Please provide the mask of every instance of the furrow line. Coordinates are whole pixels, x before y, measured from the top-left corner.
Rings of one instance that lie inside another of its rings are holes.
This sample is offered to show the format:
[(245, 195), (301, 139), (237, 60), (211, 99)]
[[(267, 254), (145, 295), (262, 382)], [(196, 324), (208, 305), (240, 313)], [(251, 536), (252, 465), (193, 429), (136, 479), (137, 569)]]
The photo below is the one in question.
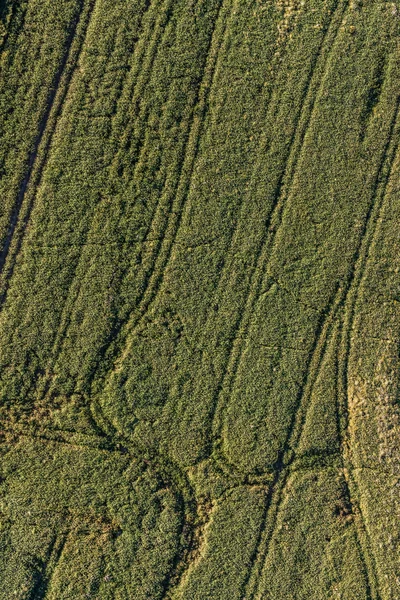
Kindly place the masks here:
[[(69, 446), (76, 449), (79, 448), (83, 449), (88, 448), (104, 452), (114, 453), (125, 453), (117, 448), (118, 444), (114, 447), (111, 443), (106, 445), (103, 438), (99, 438), (98, 440), (94, 440), (92, 445), (90, 442), (85, 443), (81, 441), (79, 442), (67, 438), (53, 437), (56, 434), (65, 435), (65, 430), (51, 430), (47, 432), (40, 433), (21, 430), (19, 431), (14, 428), (10, 430), (2, 430), (10, 434), (19, 440), (24, 439), (35, 441), (40, 441), (46, 443), (54, 443)], [(77, 432), (66, 432), (73, 435)]]
[(47, 107), (40, 123), (38, 133), (28, 162), (27, 171), (19, 190), (11, 217), (8, 231), (4, 246), (0, 254), (0, 310), (4, 303), (19, 251), (21, 247), (27, 224), (32, 210), (36, 192), (39, 186), (49, 150), (60, 114), (68, 91), (73, 74), (78, 63), (95, 4), (95, 0), (90, 0), (86, 5), (82, 2), (80, 11), (71, 29), (66, 46), (66, 51), (51, 88)]
[[(329, 335), (341, 306), (341, 302), (343, 298), (343, 291), (339, 286), (325, 312), (321, 317), (316, 332), (308, 363), (306, 369), (302, 386), (301, 386), (283, 447), (275, 467), (275, 476), (269, 494), (269, 500), (266, 505), (257, 548), (254, 567), (249, 572), (244, 597), (249, 600), (254, 597), (260, 582), (263, 566), (268, 555), (270, 542), (273, 538), (283, 497), (283, 493), (289, 473), (289, 469), (295, 458), (295, 449), (301, 437), (309, 404), (314, 386), (317, 380), (324, 358), (329, 339)], [(274, 501), (275, 510), (273, 516), (269, 513)], [(268, 520), (272, 521), (272, 526), (268, 532)], [(254, 576), (252, 571), (256, 567), (257, 571)]]
[[(341, 465), (341, 472), (343, 476), (348, 501), (351, 508), (351, 514), (356, 518), (354, 502), (351, 496), (349, 485), (349, 475), (350, 475), (345, 466), (343, 450), (343, 441), (341, 419), (341, 415), (339, 395), (339, 362), (337, 354), (336, 357), (336, 370), (335, 374), (336, 380), (336, 424), (339, 443), (339, 453)], [(357, 522), (355, 522), (355, 540), (360, 561), (362, 563), (365, 580), (367, 600), (379, 600), (379, 596), (372, 592), (371, 585), (371, 579), (370, 575), (371, 571), (375, 572), (374, 568), (372, 568), (369, 560), (364, 551), (360, 538), (360, 532), (358, 528)], [(342, 333), (342, 331), (340, 327), (339, 334), (339, 340)], [(340, 343), (338, 344), (338, 351), (340, 347)]]
[[(146, 120), (146, 109), (142, 105), (142, 99), (143, 93), (151, 77), (151, 72), (158, 49), (163, 38), (172, 15), (172, 0), (166, 0), (159, 10), (158, 17), (154, 25), (149, 21), (146, 33), (138, 43), (138, 51), (139, 55), (138, 60), (133, 62), (132, 71), (129, 78), (133, 83), (132, 107), (127, 117), (127, 121), (122, 136), (118, 136), (119, 142), (119, 149), (112, 161), (110, 168), (110, 175), (118, 177), (119, 171), (124, 154), (129, 144), (132, 145), (132, 130), (138, 129), (134, 135), (134, 140), (136, 151), (140, 159), (140, 152), (142, 149), (144, 132)], [(144, 53), (143, 67), (139, 71), (141, 57)], [(147, 48), (145, 42), (150, 37), (150, 42)], [(148, 10), (152, 6), (148, 0)], [(134, 175), (135, 176), (137, 166), (136, 164)], [(138, 122), (134, 119), (138, 116)], [(137, 147), (141, 144), (140, 149)]]
[(41, 592), (44, 586), (45, 588), (45, 574), (49, 564), (52, 555), (57, 543), (57, 536), (55, 535), (50, 544), (47, 554), (47, 564), (46, 562), (42, 565), (42, 569), (40, 573), (39, 573), (37, 577), (36, 582), (33, 587), (28, 596), (28, 600), (38, 600), (44, 597)]
[[(171, 12), (172, 0), (167, 0), (164, 11), (160, 11), (160, 16), (157, 21), (157, 25), (149, 30), (152, 35), (152, 41), (146, 54), (147, 60), (138, 78), (135, 82), (133, 103), (135, 113), (139, 108), (139, 125), (137, 125), (135, 135), (136, 153), (139, 153), (137, 159), (133, 176), (134, 178), (143, 159), (142, 154), (145, 150), (143, 139), (146, 113), (146, 107), (140, 105), (141, 98), (143, 94), (143, 90), (151, 75), (151, 70), (159, 45), (160, 34), (164, 34), (168, 23), (171, 17)], [(123, 148), (129, 138), (131, 129), (131, 123), (129, 120), (124, 131), (122, 144), (120, 145), (121, 149), (116, 156), (110, 166), (110, 172), (115, 172), (116, 176), (120, 177), (119, 170), (120, 163), (124, 155)], [(103, 356), (111, 346), (124, 325), (128, 322), (124, 321), (117, 327), (117, 332), (113, 331), (101, 349), (100, 354)], [(138, 300), (139, 307), (147, 290), (147, 286), (155, 267), (154, 262), (146, 279), (145, 277), (144, 289)], [(145, 234), (147, 238), (151, 231), (152, 225), (155, 219), (160, 202), (155, 207)], [(156, 256), (155, 261), (157, 258), (157, 253), (160, 246), (164, 241), (165, 236), (158, 239), (155, 251)], [(90, 378), (89, 385), (94, 381), (98, 367), (96, 367)], [(67, 330), (65, 330), (59, 342), (60, 346), (66, 335)], [(165, 239), (173, 245), (174, 239)], [(199, 84), (199, 89), (201, 89), (203, 78)], [(46, 393), (51, 382), (49, 381), (46, 388)], [(210, 39), (210, 45), (213, 35), (211, 32)], [(138, 319), (141, 316), (139, 311)], [(207, 52), (209, 55), (210, 47)], [(146, 238), (144, 242), (149, 241)]]
[[(268, 553), (270, 540), (272, 540), (282, 499), (288, 472), (287, 467), (290, 466), (291, 461), (290, 458), (285, 472), (282, 466), (281, 473), (283, 470), (283, 485), (279, 481), (279, 476), (276, 476), (275, 481), (271, 487), (271, 496), (267, 502), (264, 517), (264, 523), (262, 526), (258, 546), (265, 545), (264, 551), (257, 550), (255, 557), (255, 561), (260, 562), (257, 558), (258, 553), (263, 556), (262, 560), (265, 566), (265, 560)], [(334, 303), (333, 317), (341, 307), (345, 306), (346, 302), (354, 281), (360, 254), (362, 255), (361, 249), (368, 229), (368, 225), (374, 206), (374, 191), (372, 205), (366, 219), (364, 232), (361, 238), (358, 249), (353, 260), (353, 264), (347, 284), (344, 290), (338, 290), (336, 301)], [(379, 596), (373, 590), (371, 582), (371, 560), (365, 556), (365, 550), (361, 541), (359, 533), (356, 529), (357, 537), (357, 542), (360, 553), (360, 557), (363, 562), (367, 581), (367, 591), (369, 598), (378, 600)], [(262, 535), (267, 526), (267, 520), (270, 512), (269, 508), (271, 505), (275, 486), (278, 491), (278, 498), (276, 503), (275, 514), (271, 517), (273, 520), (273, 524), (271, 532), (267, 537), (263, 545)], [(291, 439), (292, 435), (298, 430), (296, 438), (299, 439), (304, 422), (303, 418), (296, 427), (297, 416), (296, 411), (290, 433), (286, 443), (284, 453), (288, 450), (292, 444)], [(381, 171), (385, 162), (389, 143), (392, 136), (393, 130), (396, 122), (399, 109), (398, 104), (390, 129), (389, 139), (385, 149), (381, 165), (378, 171), (377, 182), (378, 183)], [(246, 590), (246, 599), (254, 597), (256, 591), (253, 584), (253, 589)], [(343, 473), (346, 483), (350, 495), (348, 470), (343, 467)], [(362, 520), (362, 513), (358, 506), (358, 512)], [(311, 394), (313, 382), (309, 388)], [(248, 579), (249, 584), (251, 580), (251, 573)], [(368, 248), (365, 253), (366, 258), (368, 254)], [(385, 184), (385, 189), (389, 177), (389, 175)], [(322, 357), (321, 355), (320, 366), (322, 363)], [(353, 504), (350, 496), (350, 503)], [(247, 594), (250, 590), (250, 596)]]
[[(195, 527), (193, 511), (193, 507), (188, 507), (183, 495), (179, 494), (177, 499), (180, 507), (181, 520), (180, 525), (180, 529), (181, 547), (175, 556), (169, 572), (166, 576), (162, 585), (161, 600), (171, 598), (172, 591), (178, 587), (181, 580), (190, 563), (186, 564), (188, 557), (190, 557), (191, 550), (195, 542)], [(188, 513), (192, 516), (188, 518)], [(197, 503), (193, 502), (194, 506)]]
[(95, 425), (95, 430), (97, 429), (102, 432), (103, 436), (107, 438), (114, 437), (121, 435), (117, 428), (114, 425), (107, 417), (102, 409), (101, 405), (95, 397), (89, 403), (91, 417)]
[[(281, 218), (286, 201), (290, 194), (290, 190), (294, 180), (296, 168), (304, 145), (304, 141), (314, 113), (316, 101), (323, 82), (325, 69), (323, 72), (314, 94), (311, 98), (314, 86), (313, 75), (317, 70), (318, 57), (322, 56), (324, 43), (333, 35), (333, 39), (331, 43), (324, 62), (325, 68), (329, 61), (334, 44), (342, 23), (346, 6), (345, 1), (342, 5), (342, 13), (339, 13), (338, 25), (335, 21), (336, 12), (332, 16), (329, 24), (322, 39), (304, 91), (298, 122), (290, 141), (290, 148), (287, 163), (278, 183), (275, 196), (275, 201), (265, 226), (266, 236), (262, 239), (256, 254), (255, 267), (252, 274), (244, 309), (239, 316), (234, 329), (233, 338), (226, 368), (219, 385), (215, 396), (211, 416), (211, 428), (215, 431), (214, 421), (217, 410), (223, 395), (228, 396), (234, 386), (243, 352), (243, 343), (250, 325), (254, 307), (260, 295), (260, 290), (269, 262), (269, 251), (273, 246), (277, 233), (282, 222)], [(212, 447), (217, 447), (223, 424), (221, 422), (216, 430), (217, 438)], [(277, 225), (273, 232), (268, 236), (270, 225), (276, 220)], [(286, 181), (289, 176), (289, 188), (285, 194)], [(299, 125), (303, 120), (305, 121), (299, 132)], [(336, 6), (336, 11), (341, 5), (340, 0)]]
[[(344, 288), (338, 288), (335, 299), (332, 303), (327, 317), (324, 321), (321, 328), (321, 335), (317, 335), (312, 358), (307, 369), (306, 383), (301, 393), (297, 408), (294, 413), (282, 454), (280, 471), (272, 484), (270, 498), (267, 503), (259, 540), (257, 553), (261, 558), (254, 558), (257, 563), (263, 562), (264, 566), (269, 549), (269, 545), (273, 537), (282, 500), (289, 469), (296, 455), (285, 457), (298, 444), (304, 424), (306, 413), (303, 409), (303, 417), (299, 419), (299, 410), (304, 402), (310, 398), (323, 358), (328, 339), (329, 331), (334, 324), (336, 316), (345, 305), (354, 279), (355, 266), (357, 262), (361, 246), (364, 240), (365, 234), (363, 234), (350, 271), (350, 276)], [(367, 591), (371, 600), (378, 600), (380, 596), (375, 593), (370, 574), (371, 566), (371, 560), (365, 557), (365, 551), (358, 532), (357, 533), (357, 543), (360, 549), (360, 557), (363, 562), (367, 579)], [(270, 508), (275, 495), (274, 487), (277, 491), (278, 497), (276, 501), (274, 514), (270, 518), (272, 525), (270, 532), (263, 541), (263, 532), (267, 530)], [(253, 598), (257, 590), (257, 583), (251, 584), (251, 572), (248, 579), (250, 587), (245, 594), (246, 599)], [(349, 482), (349, 471), (344, 466), (343, 471), (347, 487), (350, 493)], [(316, 360), (317, 364), (315, 369), (312, 368), (312, 363)], [(357, 511), (362, 518), (361, 509), (357, 506)], [(355, 506), (354, 502), (350, 498), (351, 505)], [(313, 380), (309, 376), (314, 372)], [(279, 480), (282, 472), (282, 481)], [(379, 179), (380, 167), (377, 179)], [(367, 221), (364, 229), (367, 229)], [(386, 161), (384, 157), (382, 164)], [(371, 217), (369, 213), (367, 220)], [(397, 108), (396, 117), (398, 112)]]
[[(81, 287), (80, 282), (76, 287), (77, 274), (81, 265), (83, 250), (88, 244), (88, 240), (92, 229), (92, 223), (87, 232), (85, 241), (82, 245), (82, 251), (75, 268), (73, 277), (69, 286), (67, 297), (63, 309), (59, 326), (58, 327), (49, 362), (46, 367), (46, 374), (42, 386), (38, 391), (38, 396), (42, 398), (48, 394), (51, 383), (52, 374), (69, 327), (71, 314), (79, 294)], [(126, 76), (129, 78), (133, 78), (135, 82), (142, 81), (140, 77), (136, 80), (136, 76), (140, 66), (140, 60), (145, 49), (145, 43), (140, 44), (138, 52), (139, 54), (138, 60), (133, 60), (132, 72)], [(150, 50), (157, 46), (159, 31), (157, 26), (153, 29), (157, 34), (150, 45)], [(142, 16), (141, 22), (142, 24), (152, 3), (147, 2), (145, 11)], [(136, 94), (137, 85), (134, 88), (134, 98), (142, 93), (143, 85)], [(151, 22), (145, 35), (144, 40), (151, 35)], [(153, 56), (150, 60), (150, 67), (145, 70), (149, 74), (153, 60)], [(124, 86), (123, 85), (119, 98), (124, 94)], [(139, 42), (135, 47), (135, 49), (139, 46)], [(124, 83), (126, 85), (127, 78)], [(169, 4), (170, 0), (166, 3)], [(119, 99), (117, 98), (117, 104)]]
[[(190, 187), (201, 134), (207, 109), (207, 101), (212, 88), (219, 55), (219, 50), (222, 45), (223, 39), (218, 44), (220, 35), (226, 30), (225, 23), (221, 22), (223, 13), (222, 9), (224, 2), (221, 0), (209, 44), (203, 75), (199, 85), (198, 99), (191, 120), (190, 129), (185, 146), (184, 155), (180, 170), (178, 187), (174, 197), (162, 241), (157, 249), (155, 258), (144, 283), (144, 288), (138, 303), (137, 311), (126, 324), (128, 335), (121, 354), (115, 359), (113, 370), (117, 370), (129, 353), (134, 332), (144, 318), (155, 299), (163, 281), (165, 270), (172, 252), (181, 219), (184, 206)], [(218, 31), (220, 27), (223, 31)]]
[(189, 566), (187, 562), (194, 544), (197, 524), (197, 517), (199, 509), (195, 491), (190, 482), (185, 472), (175, 463), (170, 458), (166, 457), (158, 456), (155, 460), (156, 465), (163, 478), (163, 483), (169, 483), (173, 489), (179, 513), (181, 516), (179, 538), (180, 536), (180, 546), (173, 559), (170, 571), (166, 575), (162, 583), (160, 599), (163, 600), (170, 599), (174, 589), (178, 587), (181, 580), (186, 570)]
[[(134, 147), (136, 157), (134, 170), (132, 180), (137, 177), (139, 167), (145, 159), (145, 130), (147, 111), (146, 106), (142, 104), (142, 98), (145, 88), (151, 77), (151, 71), (158, 49), (165, 34), (172, 15), (172, 0), (167, 0), (164, 9), (159, 11), (159, 18), (152, 30), (153, 35), (146, 55), (147, 60), (140, 72), (136, 71), (133, 78), (134, 82), (134, 89), (132, 101), (133, 106), (132, 115), (130, 112), (119, 145), (119, 149), (112, 161), (110, 168), (110, 174), (118, 179), (124, 175), (119, 171), (122, 167), (122, 160), (126, 152)], [(156, 204), (150, 218), (144, 237), (143, 243), (156, 241), (158, 242), (163, 240), (148, 240), (148, 236), (152, 226), (158, 208), (158, 204)], [(123, 249), (129, 248), (132, 243), (123, 241), (122, 244)], [(126, 268), (122, 278), (122, 280), (128, 269)], [(151, 22), (149, 26), (151, 31)], [(134, 119), (138, 116), (137, 121)], [(134, 134), (132, 137), (132, 130)]]
[[(339, 394), (339, 361), (337, 355), (336, 360), (336, 409), (337, 429), (340, 446), (339, 452), (341, 464), (341, 470), (344, 480), (348, 501), (351, 508), (351, 512), (355, 520), (355, 537), (358, 554), (362, 565), (365, 578), (366, 590), (368, 600), (379, 600), (380, 596), (376, 591), (377, 584), (375, 564), (371, 564), (371, 557), (365, 551), (365, 544), (360, 540), (365, 539), (365, 533), (363, 530), (360, 537), (359, 525), (357, 522), (357, 518), (360, 513), (359, 507), (355, 505), (350, 492), (349, 481), (350, 474), (345, 465), (343, 446), (343, 439), (341, 422)], [(374, 575), (374, 581), (371, 583), (371, 571)], [(342, 335), (341, 329), (338, 336)], [(339, 344), (338, 351), (340, 346)]]
[[(322, 314), (316, 329), (316, 334), (305, 374), (304, 386), (299, 390), (298, 399), (290, 423), (284, 446), (287, 450), (291, 449), (293, 451), (298, 445), (304, 426), (309, 406), (309, 401), (323, 362), (330, 337), (330, 333), (335, 324), (337, 318), (341, 311), (344, 294), (343, 288), (339, 285), (327, 307), (326, 311)], [(301, 412), (302, 407), (305, 409)]]
[(38, 581), (32, 590), (29, 596), (29, 600), (44, 600), (51, 583), (53, 575), (59, 563), (69, 535), (64, 533), (59, 540), (56, 536), (50, 550), (48, 563), (44, 565), (43, 573), (38, 577)]
[[(237, 223), (239, 222), (239, 218), (236, 224), (235, 229), (231, 237), (230, 243), (230, 247), (232, 244), (232, 240), (234, 239), (236, 230), (237, 230)], [(264, 144), (264, 141), (262, 137), (260, 142), (259, 149), (260, 151), (263, 146)], [(217, 288), (222, 277), (222, 271), (217, 282)], [(256, 171), (256, 169), (253, 169), (252, 177), (253, 179), (253, 176)], [(240, 208), (242, 208), (243, 203), (242, 201)], [(259, 163), (257, 163), (258, 168), (259, 167)], [(226, 29), (228, 26), (229, 25), (226, 25)], [(179, 230), (179, 226), (178, 224), (178, 228)], [(258, 153), (260, 154), (262, 152)]]
[[(257, 585), (261, 575), (259, 570), (263, 568), (261, 562), (265, 560), (268, 550), (268, 543), (272, 536), (264, 537), (266, 531), (268, 515), (270, 515), (274, 500), (277, 495), (277, 502), (278, 506), (275, 506), (274, 517), (277, 518), (278, 514), (278, 507), (281, 503), (283, 490), (286, 484), (289, 473), (287, 469), (284, 468), (282, 463), (279, 470), (277, 469), (273, 480), (266, 496), (265, 505), (256, 545), (253, 553), (251, 557), (248, 573), (241, 587), (240, 597), (243, 600), (253, 600)], [(263, 552), (262, 547), (265, 543), (266, 547)]]
[[(397, 126), (400, 109), (400, 95), (395, 108), (381, 162), (376, 178), (371, 204), (364, 225), (351, 274), (348, 292), (344, 301), (345, 310), (339, 356), (339, 380), (338, 393), (341, 400), (340, 404), (343, 411), (343, 424), (339, 418), (340, 425), (341, 449), (343, 464), (343, 472), (349, 492), (350, 503), (358, 508), (355, 512), (355, 521), (358, 538), (371, 592), (371, 598), (380, 600), (378, 572), (367, 526), (358, 500), (352, 499), (352, 490), (358, 491), (357, 481), (350, 474), (353, 469), (351, 453), (351, 441), (348, 434), (349, 408), (348, 391), (348, 366), (351, 349), (351, 333), (355, 317), (355, 310), (368, 262), (370, 250), (376, 236), (381, 213), (384, 209), (387, 187), (391, 177), (400, 142), (400, 132)], [(389, 171), (380, 186), (386, 165)]]
[[(345, 350), (344, 354), (345, 358), (343, 366), (343, 376), (344, 378), (343, 389), (347, 390), (347, 365), (351, 342), (350, 337), (354, 319), (355, 307), (358, 300), (360, 288), (365, 272), (371, 247), (375, 237), (379, 221), (380, 215), (384, 207), (384, 201), (388, 184), (391, 176), (400, 141), (399, 131), (396, 131), (396, 125), (400, 112), (400, 97), (399, 95), (391, 123), (389, 133), (375, 181), (371, 204), (364, 223), (359, 245), (354, 257), (353, 266), (350, 276), (350, 280), (347, 294), (344, 300), (346, 307), (343, 333)], [(389, 168), (381, 189), (380, 183), (385, 169), (387, 163)], [(392, 144), (393, 148), (390, 148), (391, 143), (396, 136), (397, 140)]]
[[(6, 30), (0, 42), (0, 67), (1, 65), (1, 55), (7, 43), (11, 28), (12, 28), (14, 21), (16, 17), (16, 7), (14, 3), (12, 3), (10, 9), (10, 14), (8, 18), (8, 21)], [(23, 17), (25, 16), (26, 9), (22, 9), (24, 10)]]

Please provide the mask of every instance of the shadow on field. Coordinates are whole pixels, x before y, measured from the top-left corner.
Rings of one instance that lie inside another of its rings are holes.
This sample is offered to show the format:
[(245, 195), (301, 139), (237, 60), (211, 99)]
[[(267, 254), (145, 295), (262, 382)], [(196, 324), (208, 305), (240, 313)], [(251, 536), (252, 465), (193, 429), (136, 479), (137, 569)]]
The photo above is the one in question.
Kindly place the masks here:
[(14, 0), (0, 0), (0, 17), (1, 21), (5, 22), (8, 13)]

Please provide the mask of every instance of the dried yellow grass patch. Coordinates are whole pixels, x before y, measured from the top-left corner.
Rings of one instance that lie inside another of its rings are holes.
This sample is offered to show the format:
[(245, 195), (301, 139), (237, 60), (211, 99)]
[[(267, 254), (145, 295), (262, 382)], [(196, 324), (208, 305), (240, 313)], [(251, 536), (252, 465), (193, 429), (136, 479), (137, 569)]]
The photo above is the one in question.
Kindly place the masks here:
[(276, 5), (279, 12), (281, 13), (282, 17), (278, 25), (278, 45), (289, 35), (293, 28), (295, 24), (299, 14), (300, 10), (305, 3), (301, 0), (276, 0)]

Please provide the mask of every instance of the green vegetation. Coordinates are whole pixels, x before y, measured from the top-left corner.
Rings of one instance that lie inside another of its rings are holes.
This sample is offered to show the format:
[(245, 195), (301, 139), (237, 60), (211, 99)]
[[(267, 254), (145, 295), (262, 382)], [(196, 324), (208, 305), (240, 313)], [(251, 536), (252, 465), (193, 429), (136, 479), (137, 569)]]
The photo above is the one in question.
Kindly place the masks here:
[(400, 293), (398, 180), (400, 128), (400, 3), (383, 0), (131, 0), (9, 0), (0, 3), (0, 400), (0, 598), (27, 600), (101, 599), (202, 600), (396, 600), (400, 597), (399, 530), (400, 433), (399, 392)]

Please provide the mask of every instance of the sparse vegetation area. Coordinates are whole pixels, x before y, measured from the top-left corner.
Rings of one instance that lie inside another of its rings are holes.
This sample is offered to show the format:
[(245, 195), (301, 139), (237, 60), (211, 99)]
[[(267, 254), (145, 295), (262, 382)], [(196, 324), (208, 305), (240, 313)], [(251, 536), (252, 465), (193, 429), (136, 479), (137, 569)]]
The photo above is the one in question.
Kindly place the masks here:
[(384, 0), (114, 0), (5, 0), (0, 3), (0, 451), (0, 599), (28, 600), (101, 599), (136, 600), (398, 600), (400, 596), (400, 435), (399, 388), (400, 298), (399, 188), (400, 96), (400, 4)]

